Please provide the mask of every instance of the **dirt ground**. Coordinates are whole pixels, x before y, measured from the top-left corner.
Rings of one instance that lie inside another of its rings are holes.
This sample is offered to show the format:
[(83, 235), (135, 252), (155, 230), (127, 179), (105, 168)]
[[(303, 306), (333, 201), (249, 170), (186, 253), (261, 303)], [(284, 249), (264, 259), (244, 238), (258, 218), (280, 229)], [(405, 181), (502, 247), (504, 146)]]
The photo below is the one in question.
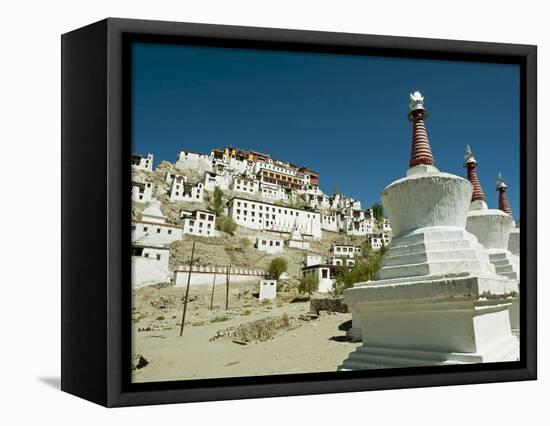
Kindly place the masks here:
[[(255, 294), (259, 288), (258, 282), (231, 284), (229, 299), (229, 309), (225, 311), (225, 283), (216, 285), (213, 307), (210, 311), (211, 286), (191, 286), (183, 336), (179, 336), (185, 287), (142, 288), (134, 291), (132, 312), (133, 326), (133, 355), (140, 354), (149, 364), (133, 370), (133, 382), (163, 381), (243, 376), (334, 371), (359, 344), (349, 342), (345, 336), (347, 330), (350, 326), (351, 314), (321, 312), (318, 318), (308, 316), (310, 301), (297, 298), (291, 289), (282, 288), (275, 301), (259, 301)], [(281, 322), (282, 317), (288, 326), (273, 332), (274, 336), (266, 341), (240, 341), (222, 331), (245, 324), (254, 326), (259, 319), (271, 319)], [(221, 337), (213, 339), (219, 333)]]

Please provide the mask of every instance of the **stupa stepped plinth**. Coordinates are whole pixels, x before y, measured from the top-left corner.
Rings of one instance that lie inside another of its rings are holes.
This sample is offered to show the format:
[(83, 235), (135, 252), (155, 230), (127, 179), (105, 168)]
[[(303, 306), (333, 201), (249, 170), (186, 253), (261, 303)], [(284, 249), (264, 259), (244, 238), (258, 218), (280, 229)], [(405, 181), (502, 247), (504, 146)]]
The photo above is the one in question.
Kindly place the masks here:
[(411, 157), (406, 177), (398, 180), (386, 187), (381, 197), (384, 208), (392, 223), (394, 237), (383, 259), (376, 281), (358, 284), (344, 292), (344, 301), (352, 310), (354, 328), (360, 322), (363, 344), (344, 361), (339, 370), (507, 361), (517, 360), (519, 352), (517, 339), (512, 335), (509, 316), (510, 298), (517, 294), (517, 282), (497, 274), (484, 248), (473, 235), (466, 230), (466, 222), (473, 191), (471, 183), (467, 180), (451, 174), (441, 172), (436, 168), (425, 126), (426, 112), (421, 94), (417, 92), (410, 96), (409, 119), (412, 123), (412, 142)]

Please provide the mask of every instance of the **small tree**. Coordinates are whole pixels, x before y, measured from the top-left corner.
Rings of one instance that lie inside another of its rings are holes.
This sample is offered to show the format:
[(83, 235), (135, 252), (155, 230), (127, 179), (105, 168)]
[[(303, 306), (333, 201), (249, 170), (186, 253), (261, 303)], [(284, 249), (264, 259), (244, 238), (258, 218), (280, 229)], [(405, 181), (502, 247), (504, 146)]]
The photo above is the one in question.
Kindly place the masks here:
[(316, 291), (318, 290), (319, 284), (319, 280), (317, 276), (312, 274), (308, 274), (300, 279), (298, 289), (300, 293), (307, 293), (309, 297)]
[(338, 186), (334, 186), (333, 189), (333, 195), (341, 195), (341, 192), (339, 187)]
[(219, 216), (223, 213), (224, 209), (223, 202), (223, 192), (217, 185), (214, 189), (213, 195), (212, 208), (218, 217)]
[(380, 203), (376, 203), (371, 206), (374, 218), (377, 220), (382, 220), (384, 217), (384, 212), (383, 207)]
[(220, 231), (228, 233), (232, 235), (233, 235), (237, 228), (237, 225), (233, 219), (229, 217), (223, 216), (222, 217), (218, 217), (216, 221), (216, 226)]
[(334, 296), (341, 296), (346, 289), (353, 287), (356, 283), (374, 280), (377, 271), (379, 270), (382, 259), (385, 252), (385, 248), (383, 248), (377, 252), (369, 251), (368, 257), (362, 259), (356, 256), (355, 265), (351, 268), (340, 268), (337, 272), (335, 282), (334, 281), (332, 292)]
[(287, 271), (288, 267), (287, 261), (283, 258), (279, 257), (272, 259), (268, 267), (268, 271), (271, 276), (276, 280), (278, 280), (283, 273)]

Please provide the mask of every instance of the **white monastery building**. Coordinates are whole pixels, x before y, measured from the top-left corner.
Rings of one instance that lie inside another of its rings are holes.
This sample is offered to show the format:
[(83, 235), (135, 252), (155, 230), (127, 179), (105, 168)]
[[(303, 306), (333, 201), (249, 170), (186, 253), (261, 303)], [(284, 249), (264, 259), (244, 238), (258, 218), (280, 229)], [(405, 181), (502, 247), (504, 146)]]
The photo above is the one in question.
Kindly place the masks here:
[(204, 198), (204, 184), (201, 182), (195, 183), (197, 184), (188, 183), (186, 179), (182, 179), (179, 177), (175, 177), (172, 182), (170, 190), (170, 196), (169, 198), (171, 202), (183, 201), (192, 202), (203, 202)]
[(180, 181), (187, 182), (187, 176), (183, 175), (173, 172), (167, 171), (165, 176), (165, 180), (170, 186), (176, 178), (180, 180)]
[(230, 182), (229, 177), (221, 174), (217, 174), (212, 172), (205, 172), (204, 177), (204, 189), (210, 191), (214, 191), (215, 187), (219, 187), (219, 189), (224, 190), (229, 189)]
[(146, 203), (152, 200), (153, 184), (150, 182), (140, 182), (132, 181), (132, 185), (131, 200), (137, 203)]
[(261, 182), (259, 186), (259, 191), (262, 198), (266, 200), (273, 201), (289, 201), (289, 197), (288, 190), (283, 187), (271, 183)]
[(321, 232), (320, 213), (308, 210), (287, 207), (258, 201), (253, 201), (238, 197), (234, 197), (228, 203), (229, 211), (229, 215), (238, 225), (252, 229), (271, 231), (290, 234), (294, 230), (298, 230), (302, 235), (317, 239), (321, 237)]
[(140, 170), (148, 172), (152, 172), (153, 160), (153, 155), (149, 153), (145, 156), (137, 154), (132, 154), (131, 159), (131, 167), (136, 170)]
[(367, 236), (367, 244), (369, 244), (372, 249), (376, 251), (380, 250), (381, 248), (387, 246), (391, 241), (390, 235), (386, 233), (382, 233), (380, 234), (372, 234)]
[(207, 154), (199, 153), (191, 151), (187, 151), (181, 150), (178, 155), (177, 160), (175, 165), (178, 170), (185, 171), (193, 171), (197, 172), (201, 174), (212, 171), (212, 159), (211, 155)]
[(317, 255), (306, 255), (304, 261), (304, 266), (309, 266), (318, 265), (322, 263), (322, 259), (321, 256)]
[(183, 234), (187, 234), (208, 237), (212, 237), (217, 236), (217, 231), (215, 230), (216, 216), (214, 213), (204, 210), (197, 209), (193, 211), (182, 210), (180, 213), (180, 223), (183, 229)]
[(354, 258), (340, 257), (339, 257), (334, 256), (330, 257), (328, 262), (330, 265), (339, 266), (354, 266), (355, 264), (355, 260)]
[(302, 267), (302, 273), (303, 277), (312, 276), (316, 277), (319, 283), (318, 292), (323, 293), (329, 292), (332, 288), (335, 280), (335, 265), (319, 264), (314, 264), (314, 265)]
[(135, 244), (131, 247), (131, 272), (132, 287), (135, 288), (147, 285), (170, 281), (169, 260), (169, 250), (168, 248)]
[(238, 192), (245, 193), (251, 195), (256, 195), (259, 190), (259, 182), (253, 179), (246, 178), (242, 177), (234, 177), (233, 182), (232, 188), (234, 192)]
[(328, 210), (321, 210), (321, 226), (323, 230), (334, 232), (339, 232), (338, 220), (338, 216), (337, 212)]
[(166, 218), (160, 209), (160, 201), (152, 199), (142, 213), (142, 217), (141, 221), (133, 221), (131, 227), (131, 234), (132, 242), (141, 244), (158, 245), (165, 245), (182, 239), (183, 231), (181, 226), (166, 223)]
[(333, 257), (341, 257), (354, 258), (357, 254), (359, 257), (362, 253), (361, 247), (351, 244), (335, 243), (331, 245), (330, 252)]
[(284, 241), (282, 239), (270, 236), (263, 236), (261, 237), (257, 237), (256, 241), (255, 246), (258, 251), (262, 251), (268, 254), (280, 253), (283, 252), (284, 245)]

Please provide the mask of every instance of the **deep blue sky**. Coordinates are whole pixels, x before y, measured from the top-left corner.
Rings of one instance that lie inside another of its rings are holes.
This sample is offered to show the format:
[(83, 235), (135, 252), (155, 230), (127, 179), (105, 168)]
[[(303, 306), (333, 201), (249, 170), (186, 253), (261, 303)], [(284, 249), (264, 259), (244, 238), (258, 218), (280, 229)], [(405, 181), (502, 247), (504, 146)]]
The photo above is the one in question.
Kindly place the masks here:
[(497, 208), (496, 175), (501, 170), (509, 187), (508, 194), (515, 217), (519, 214), (519, 66), (509, 65), (294, 52), (136, 43), (132, 51), (132, 99), (133, 151), (137, 153), (153, 152), (156, 164), (162, 160), (175, 161), (179, 149), (208, 152), (213, 148), (228, 145), (265, 152), (275, 158), (310, 167), (319, 172), (321, 189), (330, 194), (336, 185), (344, 193), (362, 201), (365, 208), (377, 202), (384, 186), (405, 175), (408, 164), (411, 140), (411, 127), (406, 118), (409, 92), (422, 91), (429, 114), (426, 125), (436, 164), (440, 170), (464, 176), (463, 157), (466, 144), (470, 144), (478, 162), (479, 175), (489, 206)]

